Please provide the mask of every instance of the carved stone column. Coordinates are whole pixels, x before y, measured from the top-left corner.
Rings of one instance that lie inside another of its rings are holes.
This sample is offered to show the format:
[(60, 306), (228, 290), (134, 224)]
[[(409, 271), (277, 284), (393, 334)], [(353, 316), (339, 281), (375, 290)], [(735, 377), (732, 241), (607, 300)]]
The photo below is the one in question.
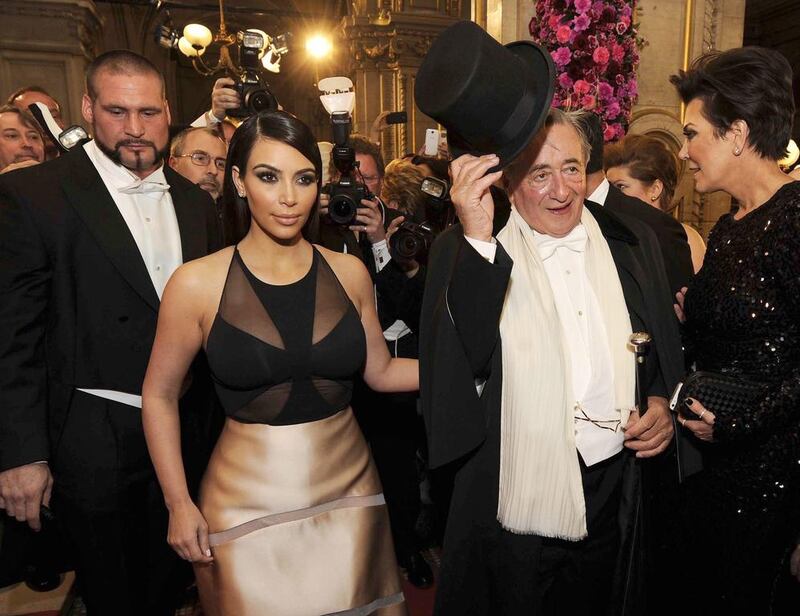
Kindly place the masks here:
[(66, 123), (80, 123), (80, 102), (83, 91), (84, 70), (89, 61), (95, 56), (101, 27), (93, 0), (3, 0), (0, 4), (0, 18), (3, 34), (0, 38), (0, 99), (3, 99), (14, 90), (25, 85), (40, 85), (60, 102)]
[(461, 18), (462, 6), (460, 0), (373, 0), (353, 3), (355, 12), (342, 21), (342, 36), (349, 53), (349, 72), (355, 86), (356, 100), (354, 115), (354, 132), (367, 134), (375, 117), (383, 111), (407, 111), (408, 122), (383, 133), (381, 146), (386, 162), (409, 151), (416, 152), (424, 143), (425, 130), (436, 126), (434, 121), (420, 113), (414, 103), (414, 85), (417, 71), (432, 42), (443, 29)]

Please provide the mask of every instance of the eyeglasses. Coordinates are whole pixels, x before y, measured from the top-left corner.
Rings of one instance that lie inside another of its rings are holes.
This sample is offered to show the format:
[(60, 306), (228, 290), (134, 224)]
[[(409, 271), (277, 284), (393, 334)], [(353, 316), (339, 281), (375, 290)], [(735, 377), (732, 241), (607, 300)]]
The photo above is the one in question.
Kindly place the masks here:
[(598, 420), (590, 418), (579, 402), (576, 402), (574, 409), (575, 413), (580, 413), (581, 417), (577, 415), (573, 418), (577, 421), (585, 421), (594, 424), (597, 428), (608, 430), (615, 433), (621, 428), (621, 420)]
[[(191, 153), (192, 154), (177, 155), (176, 158), (190, 157), (192, 163), (199, 166), (208, 166), (212, 159), (211, 155), (206, 152), (197, 150)], [(224, 172), (226, 167), (226, 160), (223, 158), (214, 158), (213, 160), (217, 171)]]

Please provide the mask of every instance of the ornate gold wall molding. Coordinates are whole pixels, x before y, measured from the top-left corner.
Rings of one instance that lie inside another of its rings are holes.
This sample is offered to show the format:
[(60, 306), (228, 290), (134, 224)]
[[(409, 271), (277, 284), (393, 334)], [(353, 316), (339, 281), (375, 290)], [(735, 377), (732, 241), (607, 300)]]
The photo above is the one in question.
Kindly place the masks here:
[[(377, 115), (384, 111), (406, 111), (409, 120), (406, 124), (395, 126), (383, 132), (381, 145), (384, 158), (388, 161), (409, 151), (416, 151), (424, 141), (425, 129), (437, 126), (434, 122), (419, 112), (414, 103), (414, 85), (417, 71), (434, 40), (442, 30), (457, 20), (456, 16), (462, 7), (460, 1), (447, 3), (434, 0), (427, 2), (397, 1), (392, 5), (391, 22), (385, 26), (376, 25), (366, 12), (346, 17), (341, 26), (341, 36), (348, 51), (348, 69), (356, 89), (356, 104), (354, 112), (354, 131), (366, 133)], [(439, 7), (440, 13), (422, 12), (422, 5)], [(400, 12), (402, 8), (413, 12)]]

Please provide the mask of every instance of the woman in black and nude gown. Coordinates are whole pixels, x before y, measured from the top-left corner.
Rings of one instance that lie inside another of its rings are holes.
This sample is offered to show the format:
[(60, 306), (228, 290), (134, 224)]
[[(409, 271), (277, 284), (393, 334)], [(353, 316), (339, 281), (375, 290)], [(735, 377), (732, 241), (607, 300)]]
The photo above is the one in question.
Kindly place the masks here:
[[(204, 611), (210, 616), (359, 614), (401, 615), (406, 613), (381, 486), (367, 447), (349, 407), (353, 377), (360, 369), (368, 385), (376, 391), (412, 391), (418, 388), (417, 361), (390, 358), (380, 329), (369, 275), (360, 260), (310, 244), (303, 233), (315, 218), (322, 166), (313, 136), (305, 125), (285, 112), (268, 112), (250, 118), (237, 130), (231, 142), (225, 188), (252, 217), (248, 232), (237, 245), (180, 267), (169, 282), (161, 305), (157, 335), (145, 381), (143, 417), (148, 444), (170, 513), (169, 542), (182, 557), (194, 563)], [(205, 351), (227, 419), (203, 479), (198, 506), (192, 502), (185, 481), (181, 457), (177, 399), (190, 362), (202, 347)]]

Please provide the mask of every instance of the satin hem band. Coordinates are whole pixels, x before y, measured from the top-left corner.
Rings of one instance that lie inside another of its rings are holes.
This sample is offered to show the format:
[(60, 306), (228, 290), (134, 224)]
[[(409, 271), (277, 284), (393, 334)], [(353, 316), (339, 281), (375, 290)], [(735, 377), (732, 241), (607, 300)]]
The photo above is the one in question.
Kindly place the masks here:
[(366, 605), (341, 611), (325, 614), (321, 616), (367, 616), (380, 609), (396, 604), (402, 603), (405, 599), (403, 593), (401, 592), (377, 599)]
[[(385, 505), (384, 494), (380, 493), (375, 495), (363, 496), (348, 496), (311, 507), (274, 514), (255, 519), (223, 531), (209, 534), (209, 546), (214, 547), (229, 542), (261, 529), (285, 523), (312, 517), (316, 515), (338, 509), (358, 507), (368, 507)], [(349, 610), (341, 614), (350, 614)]]

